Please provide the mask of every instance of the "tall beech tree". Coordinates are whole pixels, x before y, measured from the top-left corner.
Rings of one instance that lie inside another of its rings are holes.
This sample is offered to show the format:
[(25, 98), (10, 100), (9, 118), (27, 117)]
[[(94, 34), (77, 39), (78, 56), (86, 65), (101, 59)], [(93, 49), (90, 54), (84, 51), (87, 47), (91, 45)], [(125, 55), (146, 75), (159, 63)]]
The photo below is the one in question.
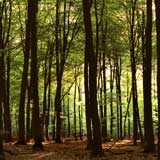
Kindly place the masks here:
[(49, 56), (50, 60), (49, 58), (48, 73), (47, 81), (48, 87), (48, 100), (47, 107), (47, 111), (45, 119), (45, 135), (47, 140), (49, 140), (48, 128), (49, 124), (50, 115), (51, 105), (51, 79), (52, 81), (51, 75), (52, 71), (51, 73), (52, 66), (53, 52), (53, 43), (50, 43)]
[(143, 60), (143, 81), (143, 88), (144, 106), (144, 140), (145, 146), (144, 150), (147, 152), (152, 152), (155, 150), (154, 139), (153, 127), (152, 112), (152, 107), (151, 88), (151, 84), (152, 80), (151, 76), (152, 68), (152, 0), (148, 0), (146, 1), (147, 5), (147, 17), (146, 36), (146, 41), (145, 54)]
[[(137, 144), (138, 134), (138, 127), (139, 125), (140, 135), (141, 133), (141, 129), (139, 121), (139, 116), (138, 101), (137, 84), (137, 80), (136, 76), (137, 70), (136, 71), (137, 63), (137, 50), (136, 50), (138, 38), (137, 29), (138, 31), (136, 23), (139, 23), (137, 22), (136, 21), (136, 15), (137, 3), (138, 5), (137, 0), (131, 0), (129, 4), (125, 5), (125, 3), (123, 3), (124, 8), (125, 6), (126, 13), (126, 17), (128, 25), (129, 33), (128, 31), (129, 37), (128, 36), (129, 41), (130, 57), (131, 68), (132, 76), (132, 89), (133, 113), (133, 138), (135, 146)], [(130, 6), (130, 9), (127, 8), (129, 8), (128, 5)]]
[[(88, 61), (87, 61), (89, 69), (89, 80), (88, 77), (87, 77), (89, 85), (88, 90), (89, 88), (89, 103), (90, 107), (89, 108), (92, 124), (92, 132), (93, 136), (92, 143), (92, 150), (93, 154), (98, 155), (102, 154), (102, 148), (101, 135), (100, 126), (100, 122), (98, 114), (97, 99), (97, 79), (97, 60), (95, 52), (94, 54), (93, 43), (92, 26), (91, 17), (91, 13), (92, 2), (89, 0), (83, 0), (83, 11), (85, 30), (85, 59), (86, 57)], [(86, 92), (85, 94), (87, 94)], [(92, 110), (91, 108), (92, 106)]]
[[(71, 45), (79, 30), (78, 23), (80, 17), (78, 12), (77, 15), (74, 15), (74, 21), (72, 21), (71, 16), (72, 16), (71, 11), (72, 13), (72, 5), (74, 5), (74, 3), (69, 2), (68, 4), (66, 0), (62, 3), (58, 0), (56, 2), (56, 11), (55, 30), (55, 49), (56, 69), (56, 81), (57, 85), (56, 88), (55, 99), (54, 104), (55, 102), (56, 123), (56, 143), (61, 143), (61, 121), (60, 114), (62, 109), (61, 108), (61, 99), (62, 81), (63, 75), (66, 61), (68, 57), (70, 51)], [(63, 7), (63, 16), (61, 16), (62, 12), (61, 10)], [(61, 25), (61, 17), (63, 17), (62, 20), (63, 23)], [(62, 4), (64, 5), (62, 7), (61, 3)], [(79, 13), (79, 8), (78, 11)]]
[(4, 53), (4, 48), (2, 36), (2, 19), (4, 7), (4, 4), (1, 4), (0, 7), (1, 11), (0, 9), (0, 89), (1, 87), (0, 92), (0, 157), (4, 157), (3, 145), (2, 142), (3, 142), (2, 139), (3, 123), (3, 119), (2, 115), (3, 109), (3, 94), (2, 90), (3, 84), (3, 70), (2, 70), (4, 65), (3, 62), (4, 55), (3, 51)]
[[(56, 17), (55, 34), (55, 40), (56, 46), (55, 50), (56, 58), (56, 73), (57, 83), (55, 99), (55, 106), (56, 122), (56, 141), (57, 143), (61, 143), (61, 121), (60, 117), (61, 107), (61, 96), (62, 80), (63, 72), (64, 62), (64, 58), (63, 56), (61, 60), (59, 57), (59, 21), (61, 20), (59, 20), (60, 1), (58, 0), (56, 2)], [(62, 60), (63, 58), (63, 62)]]
[(29, 62), (30, 46), (30, 29), (31, 13), (31, 5), (29, 1), (28, 2), (28, 6), (27, 17), (26, 24), (25, 41), (24, 56), (24, 60), (23, 69), (21, 85), (20, 99), (19, 108), (19, 109), (18, 126), (19, 124), (18, 142), (16, 143), (21, 144), (26, 144), (25, 139), (25, 112), (24, 114), (25, 106), (26, 92), (28, 88), (28, 72)]
[[(6, 72), (5, 59), (7, 54), (6, 51), (8, 44), (9, 46), (11, 22), (12, 5), (11, 0), (9, 0), (9, 3), (5, 3), (7, 2), (4, 0), (1, 2), (0, 3), (0, 62), (1, 66), (0, 68), (1, 86), (1, 90), (0, 88), (1, 96), (2, 96), (1, 98), (2, 100), (1, 101), (3, 108), (4, 114), (4, 125), (5, 137), (5, 141), (7, 142), (12, 140), (11, 133), (11, 125), (10, 108), (9, 101), (7, 101), (7, 94)], [(5, 29), (6, 28), (8, 29)]]
[(31, 77), (30, 81), (31, 89), (31, 97), (33, 104), (32, 123), (33, 121), (32, 132), (33, 132), (34, 144), (33, 149), (41, 149), (43, 148), (42, 143), (42, 139), (40, 122), (39, 111), (39, 105), (38, 88), (38, 75), (37, 58), (37, 20), (36, 16), (38, 11), (38, 0), (28, 0), (28, 4), (31, 8), (30, 13), (31, 14), (30, 27), (31, 32), (30, 33), (31, 38), (30, 42), (31, 52)]
[(137, 0), (131, 0), (131, 6), (132, 4), (131, 13), (130, 30), (130, 40), (129, 38), (130, 44), (130, 56), (132, 75), (132, 93), (133, 109), (133, 137), (135, 146), (137, 144), (138, 134), (138, 123), (137, 119), (138, 115), (137, 111), (138, 105), (137, 88), (136, 73), (136, 62), (135, 45), (136, 37), (134, 36), (135, 34), (135, 14), (137, 2)]
[(122, 66), (121, 57), (119, 55), (115, 55), (115, 60), (116, 74), (116, 78), (115, 76), (116, 80), (116, 86), (117, 102), (117, 128), (118, 138), (122, 139), (122, 134), (123, 136), (122, 131), (122, 102), (121, 98), (122, 100), (121, 95), (121, 74)]
[[(156, 12), (156, 28), (157, 36), (156, 34), (157, 38), (156, 36), (157, 40), (157, 88), (158, 104), (158, 124), (160, 124), (160, 15), (159, 17), (160, 13), (160, 2), (159, 0), (155, 0)], [(160, 159), (160, 125), (158, 125), (158, 159)]]
[(113, 127), (114, 127), (113, 123), (114, 119), (113, 106), (113, 90), (114, 86), (115, 72), (115, 67), (112, 61), (114, 60), (111, 59), (111, 55), (109, 55), (109, 59), (110, 73), (110, 116), (111, 114), (110, 121), (110, 134), (112, 137), (113, 133)]
[[(0, 88), (0, 159), (2, 159), (4, 156), (3, 146), (2, 141), (3, 143), (2, 139), (3, 135), (2, 136), (3, 131), (2, 133), (3, 129), (3, 120), (1, 119), (3, 119), (2, 115), (3, 111), (3, 98), (2, 100), (3, 95), (2, 91)], [(2, 70), (1, 69), (3, 66), (3, 64), (1, 60), (0, 63), (0, 87), (1, 89), (2, 88), (2, 83), (3, 85), (2, 81), (3, 82)], [(0, 51), (0, 54), (2, 54), (2, 51)], [(1, 36), (0, 39), (1, 41)], [(0, 30), (1, 32), (1, 28)]]

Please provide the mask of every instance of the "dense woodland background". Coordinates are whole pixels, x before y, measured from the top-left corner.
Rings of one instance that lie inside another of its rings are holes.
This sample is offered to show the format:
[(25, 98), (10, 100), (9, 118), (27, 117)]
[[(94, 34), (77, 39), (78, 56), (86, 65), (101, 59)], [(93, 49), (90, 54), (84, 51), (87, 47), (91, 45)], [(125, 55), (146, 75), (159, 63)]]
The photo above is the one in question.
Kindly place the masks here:
[(43, 150), (43, 142), (50, 141), (55, 141), (55, 143), (64, 143), (65, 139), (87, 140), (86, 148), (91, 151), (93, 156), (103, 156), (103, 150), (102, 143), (109, 143), (114, 140), (131, 139), (134, 145), (139, 145), (139, 141), (146, 153), (157, 152), (160, 160), (160, 145), (157, 140), (160, 140), (160, 129), (159, 125), (160, 115), (160, 1), (144, 0), (67, 0), (56, 0), (52, 1), (48, 0), (0, 0), (0, 159), (5, 159), (5, 150), (3, 146), (9, 142), (13, 142), (17, 145), (25, 145), (29, 142), (33, 142), (33, 150)]

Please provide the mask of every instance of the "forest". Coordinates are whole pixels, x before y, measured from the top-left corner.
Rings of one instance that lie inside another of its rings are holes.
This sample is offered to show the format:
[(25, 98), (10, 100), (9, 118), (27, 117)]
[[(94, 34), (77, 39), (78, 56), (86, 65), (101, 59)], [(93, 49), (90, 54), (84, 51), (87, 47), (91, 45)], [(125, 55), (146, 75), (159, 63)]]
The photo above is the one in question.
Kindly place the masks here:
[(51, 0), (0, 0), (0, 160), (29, 160), (33, 159), (42, 160), (86, 160), (90, 159), (101, 160), (160, 160), (160, 0), (153, 0)]

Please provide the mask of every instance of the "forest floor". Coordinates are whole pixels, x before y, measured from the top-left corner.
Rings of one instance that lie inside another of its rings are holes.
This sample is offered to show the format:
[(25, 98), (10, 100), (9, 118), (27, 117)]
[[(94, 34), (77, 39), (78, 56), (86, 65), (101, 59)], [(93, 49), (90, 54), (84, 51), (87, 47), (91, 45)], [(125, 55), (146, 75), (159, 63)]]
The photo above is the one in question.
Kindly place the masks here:
[(156, 160), (157, 158), (157, 154), (153, 153), (154, 154), (148, 154), (143, 152), (143, 148), (141, 145), (133, 146), (133, 144), (131, 140), (122, 140), (103, 143), (103, 146), (104, 156), (100, 157), (92, 158), (90, 152), (86, 150), (85, 151), (86, 145), (86, 141), (78, 141), (68, 140), (61, 144), (57, 144), (53, 142), (46, 142), (42, 145), (44, 145), (44, 151), (33, 151), (32, 148), (32, 144), (23, 145), (16, 145), (13, 143), (6, 143), (4, 144), (5, 154), (6, 160), (91, 160), (89, 159), (98, 160)]

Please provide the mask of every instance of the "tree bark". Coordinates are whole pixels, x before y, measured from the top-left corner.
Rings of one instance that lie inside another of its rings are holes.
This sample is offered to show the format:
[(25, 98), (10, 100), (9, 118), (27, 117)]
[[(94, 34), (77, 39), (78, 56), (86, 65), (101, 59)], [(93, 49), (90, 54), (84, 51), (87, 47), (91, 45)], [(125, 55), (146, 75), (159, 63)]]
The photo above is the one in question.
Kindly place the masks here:
[[(8, 142), (12, 140), (11, 135), (11, 122), (10, 111), (10, 107), (8, 103), (7, 102), (7, 93), (6, 78), (5, 57), (5, 51), (6, 45), (7, 45), (9, 41), (10, 29), (11, 24), (11, 20), (12, 4), (10, 0), (8, 9), (6, 6), (6, 2), (4, 0), (2, 4), (1, 2), (0, 11), (0, 51), (1, 49), (0, 53), (1, 73), (0, 72), (2, 78), (1, 85), (2, 99), (4, 114), (4, 123), (5, 137), (5, 141)], [(7, 31), (3, 29), (7, 26)], [(9, 9), (9, 13), (8, 15), (8, 11)]]
[(77, 70), (76, 72), (76, 66), (75, 68), (75, 76), (74, 74), (75, 78), (75, 82), (74, 95), (74, 137), (76, 141), (77, 139), (77, 126), (76, 113), (76, 104), (77, 90), (77, 79), (76, 74)]
[(146, 55), (145, 54), (144, 59), (143, 66), (144, 64), (143, 77), (143, 85), (144, 103), (144, 144), (145, 142), (144, 150), (147, 152), (152, 152), (155, 150), (154, 139), (153, 127), (152, 114), (152, 106), (151, 89), (151, 84), (152, 80), (151, 76), (152, 70), (152, 33), (152, 0), (147, 0), (147, 18), (146, 35)]
[[(3, 95), (2, 90), (1, 88), (0, 91), (0, 160), (2, 156), (3, 159), (4, 155), (3, 144), (2, 138), (3, 140), (3, 119), (2, 121), (3, 117), (2, 119), (3, 107), (3, 97), (2, 99)], [(2, 55), (1, 54), (3, 54), (2, 51), (3, 53), (2, 48), (2, 43), (1, 34), (0, 37), (0, 50), (1, 48), (0, 52), (0, 88), (2, 87), (3, 79), (3, 75), (2, 77), (3, 73), (2, 75), (3, 62), (2, 64), (3, 61), (1, 59), (4, 57), (1, 57)]]
[(89, 91), (90, 96), (89, 98), (90, 106), (92, 106), (92, 107), (91, 111), (90, 109), (92, 122), (93, 130), (93, 136), (92, 147), (92, 151), (94, 155), (101, 155), (102, 153), (102, 148), (101, 135), (100, 126), (100, 122), (98, 114), (97, 99), (97, 85), (96, 87), (97, 81), (97, 59), (93, 49), (93, 42), (92, 33), (91, 14), (90, 15), (91, 8), (92, 2), (91, 2), (88, 0), (83, 0), (83, 11), (84, 15), (85, 31), (85, 39), (86, 37), (85, 46), (85, 54), (89, 55), (87, 56), (89, 64)]
[(31, 28), (31, 84), (30, 82), (31, 88), (31, 95), (33, 103), (33, 111), (32, 115), (33, 125), (33, 132), (34, 144), (33, 149), (38, 150), (40, 149), (41, 150), (43, 149), (42, 142), (41, 128), (40, 124), (39, 109), (39, 105), (38, 88), (38, 76), (37, 59), (37, 22), (36, 15), (38, 11), (38, 1), (36, 0), (29, 0), (29, 5), (31, 5), (31, 20), (30, 22), (31, 26), (30, 30)]
[(137, 115), (138, 117), (137, 112), (138, 103), (137, 98), (137, 90), (136, 73), (136, 69), (135, 52), (135, 38), (134, 34), (135, 20), (135, 14), (136, 4), (137, 0), (132, 0), (132, 4), (131, 2), (132, 7), (131, 11), (132, 15), (131, 13), (130, 31), (130, 59), (131, 63), (132, 79), (132, 93), (133, 109), (133, 135), (134, 145), (138, 144), (137, 143), (138, 135), (138, 130)]
[(156, 12), (156, 28), (157, 36), (156, 34), (157, 38), (156, 36), (157, 40), (157, 86), (158, 102), (158, 159), (160, 159), (160, 15), (159, 17), (160, 13), (160, 2), (159, 0), (155, 0)]
[(68, 92), (68, 98), (67, 111), (68, 125), (68, 137), (70, 137), (70, 105), (69, 101), (70, 103), (69, 94)]
[(31, 125), (30, 120), (30, 112), (31, 114), (30, 109), (31, 109), (30, 106), (30, 84), (28, 84), (27, 86), (28, 96), (27, 105), (27, 109), (26, 113), (27, 111), (26, 120), (26, 141), (28, 142), (30, 140), (31, 136), (31, 127), (30, 123)]
[(28, 84), (28, 72), (29, 62), (30, 46), (30, 29), (31, 13), (31, 6), (28, 0), (28, 9), (27, 13), (28, 11), (26, 26), (25, 44), (24, 57), (24, 61), (22, 77), (21, 86), (20, 99), (19, 108), (19, 112), (18, 123), (19, 127), (18, 138), (18, 142), (16, 143), (21, 144), (26, 144), (25, 139), (25, 112), (24, 114), (25, 106), (26, 92)]

